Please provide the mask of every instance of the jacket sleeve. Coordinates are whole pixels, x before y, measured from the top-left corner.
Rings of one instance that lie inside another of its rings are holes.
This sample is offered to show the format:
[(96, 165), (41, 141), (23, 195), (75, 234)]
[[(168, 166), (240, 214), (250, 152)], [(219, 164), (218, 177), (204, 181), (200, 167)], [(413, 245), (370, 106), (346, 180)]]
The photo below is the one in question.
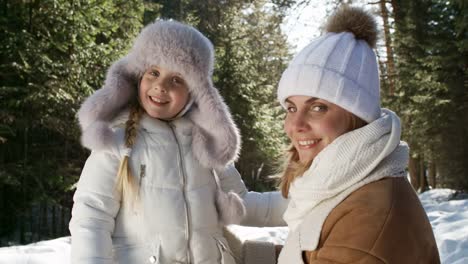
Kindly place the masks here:
[(96, 152), (93, 151), (86, 162), (79, 180), (74, 197), (74, 203), (72, 211), (72, 217), (69, 226), (72, 238), (71, 253), (71, 263), (76, 264), (81, 263), (102, 264), (113, 263), (112, 242), (111, 236), (114, 229), (115, 219), (120, 207), (120, 194), (115, 190), (119, 160), (117, 156), (111, 153), (102, 151)]
[(285, 226), (286, 224), (283, 218), (284, 211), (286, 210), (288, 204), (288, 200), (282, 197), (281, 193), (277, 191), (260, 193), (258, 192), (249, 192), (246, 187), (238, 171), (233, 165), (228, 165), (224, 171), (216, 171), (220, 180), (221, 187), (225, 192), (232, 191), (236, 192), (244, 201), (247, 211), (247, 216), (241, 224), (248, 226), (256, 226), (260, 227), (271, 226)]

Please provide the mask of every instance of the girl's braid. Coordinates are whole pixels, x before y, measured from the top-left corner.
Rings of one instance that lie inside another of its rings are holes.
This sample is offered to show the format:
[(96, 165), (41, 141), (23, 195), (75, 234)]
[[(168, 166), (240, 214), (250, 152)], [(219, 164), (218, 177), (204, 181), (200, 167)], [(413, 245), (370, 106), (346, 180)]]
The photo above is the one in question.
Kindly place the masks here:
[(136, 137), (139, 123), (140, 119), (142, 115), (143, 111), (141, 107), (137, 102), (136, 104), (135, 104), (131, 107), (130, 111), (129, 118), (126, 122), (125, 131), (125, 144), (127, 148), (132, 148), (135, 142)]
[[(139, 187), (137, 185), (129, 163), (129, 156), (124, 156), (120, 163), (118, 173), (117, 190), (122, 193), (122, 200), (131, 205), (138, 200)], [(131, 107), (130, 111), (129, 118), (126, 122), (125, 127), (125, 146), (128, 148), (133, 148), (137, 135), (139, 124), (139, 122), (144, 111), (140, 105), (137, 103)]]

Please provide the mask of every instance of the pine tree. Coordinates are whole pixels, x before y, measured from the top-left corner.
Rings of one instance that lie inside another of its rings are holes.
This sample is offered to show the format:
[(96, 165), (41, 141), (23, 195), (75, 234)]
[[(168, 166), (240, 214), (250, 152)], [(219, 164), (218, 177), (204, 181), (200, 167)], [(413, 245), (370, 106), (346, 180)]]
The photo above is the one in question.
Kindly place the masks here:
[(2, 3), (0, 30), (2, 41), (0, 45), (0, 80), (0, 112), (2, 145), (0, 143), (0, 182), (1, 198), (0, 211), (12, 214), (1, 214), (0, 225), (0, 237), (10, 234), (19, 227), (21, 244), (50, 234), (48, 225), (43, 225), (45, 234), (30, 233), (35, 230), (29, 230), (29, 238), (24, 234), (27, 228), (25, 221), (33, 204), (56, 204), (64, 207), (71, 206), (70, 187), (77, 179), (87, 153), (78, 145), (79, 134), (75, 114), (81, 101), (95, 89), (99, 88), (102, 83), (105, 72), (111, 62), (117, 59), (131, 43), (131, 40), (141, 28), (143, 5), (138, 1), (112, 1), (106, 0), (84, 1), (45, 0), (47, 1), (10, 1)]
[(265, 190), (272, 185), (261, 178), (275, 172), (279, 156), (283, 154), (285, 136), (282, 131), (282, 110), (276, 102), (276, 90), (278, 81), (289, 59), (286, 40), (280, 29), (283, 17), (282, 7), (263, 1), (258, 1), (254, 3), (245, 5), (231, 13), (225, 13), (221, 38), (215, 39), (218, 53), (218, 61), (215, 73), (215, 82), (224, 96), (234, 115), (235, 119), (241, 130), (243, 141), (243, 147), (237, 167), (251, 189)]
[(466, 144), (466, 122), (459, 122), (466, 119), (466, 111), (459, 111), (466, 108), (466, 87), (464, 81), (466, 74), (466, 51), (461, 48), (466, 40), (466, 31), (457, 31), (457, 21), (466, 28), (466, 20), (459, 22), (462, 15), (460, 6), (448, 1), (430, 0), (398, 1), (392, 1), (396, 23), (395, 34), (395, 48), (397, 55), (397, 91), (392, 104), (402, 116), (404, 131), (403, 137), (410, 143), (411, 150), (410, 171), (413, 177), (413, 185), (421, 190), (425, 190), (426, 174), (426, 168), (438, 169), (443, 185), (454, 188), (467, 188), (466, 180), (468, 173), (466, 162), (466, 148), (460, 147)]

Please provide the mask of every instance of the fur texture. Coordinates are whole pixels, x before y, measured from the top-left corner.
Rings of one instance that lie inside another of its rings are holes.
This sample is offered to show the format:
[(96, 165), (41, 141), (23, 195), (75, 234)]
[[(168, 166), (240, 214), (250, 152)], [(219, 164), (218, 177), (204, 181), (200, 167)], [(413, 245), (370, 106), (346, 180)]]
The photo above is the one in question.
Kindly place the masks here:
[(108, 148), (110, 144), (115, 144), (115, 139), (110, 128), (111, 121), (126, 107), (137, 98), (137, 88), (140, 78), (149, 67), (156, 65), (180, 73), (188, 84), (190, 95), (194, 102), (191, 110), (187, 113), (187, 117), (194, 123), (193, 136), (193, 151), (201, 164), (210, 168), (223, 168), (236, 159), (240, 150), (240, 136), (237, 128), (233, 121), (228, 109), (211, 80), (214, 62), (214, 53), (212, 43), (198, 31), (192, 27), (173, 21), (157, 21), (145, 27), (135, 41), (129, 54), (112, 65), (106, 77), (105, 85), (88, 98), (81, 107), (78, 113), (79, 120), (82, 130), (82, 144), (89, 149), (99, 149)]
[(344, 5), (333, 14), (329, 19), (326, 26), (326, 31), (331, 32), (338, 33), (347, 31), (353, 33), (357, 39), (362, 39), (366, 41), (372, 48), (375, 48), (376, 43), (377, 39), (377, 26), (374, 18), (369, 13), (364, 10), (360, 8), (355, 7), (351, 7), (347, 5)]
[(110, 128), (109, 123), (124, 108), (128, 105), (130, 98), (136, 98), (136, 91), (135, 86), (137, 81), (126, 68), (128, 64), (127, 58), (123, 58), (112, 65), (107, 73), (104, 86), (89, 97), (84, 102), (81, 106), (78, 112), (79, 123), (82, 130), (82, 134), (81, 141), (83, 146), (92, 150), (96, 150), (107, 149), (116, 144), (114, 135)]
[(246, 214), (246, 209), (242, 199), (235, 192), (231, 191), (227, 193), (223, 192), (219, 187), (217, 193), (216, 205), (219, 211), (218, 214), (219, 215), (221, 224), (223, 225), (240, 224), (243, 219), (245, 218)]

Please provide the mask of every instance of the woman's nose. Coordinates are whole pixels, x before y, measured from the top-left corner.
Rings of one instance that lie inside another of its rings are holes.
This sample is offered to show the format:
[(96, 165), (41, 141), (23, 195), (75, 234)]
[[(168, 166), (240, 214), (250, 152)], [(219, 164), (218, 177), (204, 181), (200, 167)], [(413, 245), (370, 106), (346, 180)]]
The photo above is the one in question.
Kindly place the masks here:
[(296, 114), (298, 115), (295, 115), (292, 121), (292, 128), (293, 128), (295, 132), (304, 132), (310, 130), (310, 127), (304, 115), (300, 114)]

